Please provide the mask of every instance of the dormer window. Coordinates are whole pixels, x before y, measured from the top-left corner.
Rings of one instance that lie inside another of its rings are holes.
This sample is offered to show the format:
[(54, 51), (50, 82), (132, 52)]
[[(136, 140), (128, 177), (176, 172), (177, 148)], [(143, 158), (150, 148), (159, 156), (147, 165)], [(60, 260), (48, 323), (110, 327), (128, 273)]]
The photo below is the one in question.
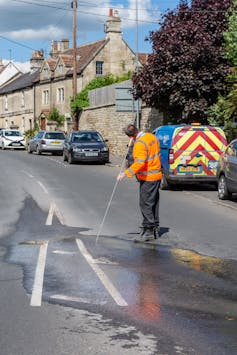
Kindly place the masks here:
[(44, 78), (48, 78), (49, 74), (49, 71), (47, 67), (44, 67), (43, 70), (43, 74)]
[(100, 61), (96, 61), (96, 76), (102, 76), (103, 74), (103, 66), (104, 62)]
[(64, 68), (63, 64), (59, 64), (58, 68), (58, 72), (59, 74), (63, 74)]

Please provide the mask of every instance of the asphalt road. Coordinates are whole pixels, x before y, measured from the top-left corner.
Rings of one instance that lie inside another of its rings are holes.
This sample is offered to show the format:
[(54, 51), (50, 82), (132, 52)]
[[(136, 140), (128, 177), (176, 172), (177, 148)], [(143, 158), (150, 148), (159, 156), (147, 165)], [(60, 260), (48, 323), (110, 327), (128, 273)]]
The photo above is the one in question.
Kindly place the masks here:
[[(1, 200), (0, 215), (0, 288), (1, 321), (0, 328), (0, 353), (5, 355), (18, 354), (142, 354), (237, 354), (237, 309), (236, 305), (237, 293), (237, 231), (236, 220), (237, 200), (221, 202), (217, 199), (217, 193), (212, 186), (186, 186), (174, 191), (161, 191), (161, 206), (160, 210), (162, 237), (152, 243), (135, 245), (132, 240), (139, 230), (140, 218), (138, 207), (138, 187), (136, 181), (123, 181), (116, 185), (116, 177), (120, 169), (115, 158), (107, 166), (86, 164), (70, 165), (63, 162), (61, 157), (31, 155), (18, 151), (0, 151), (1, 172), (0, 177), (0, 196)], [(113, 191), (116, 186), (115, 192), (103, 226), (101, 224)]]

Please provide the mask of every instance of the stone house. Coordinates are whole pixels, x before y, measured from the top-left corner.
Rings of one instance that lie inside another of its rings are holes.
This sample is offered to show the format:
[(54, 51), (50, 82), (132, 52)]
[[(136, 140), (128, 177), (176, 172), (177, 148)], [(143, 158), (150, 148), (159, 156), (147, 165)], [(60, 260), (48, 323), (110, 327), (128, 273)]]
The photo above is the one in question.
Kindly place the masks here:
[(38, 79), (39, 75), (39, 71), (34, 71), (26, 74), (22, 74), (16, 79), (4, 85), (4, 87), (0, 88), (0, 128), (14, 128), (19, 129), (23, 132), (33, 127), (35, 114), (34, 110), (35, 104), (35, 91), (34, 82)]
[[(22, 75), (12, 82), (11, 86), (5, 84), (0, 91), (0, 127), (14, 125), (27, 130), (32, 126), (32, 122), (37, 122), (41, 129), (49, 128), (54, 129), (46, 118), (53, 107), (56, 107), (60, 113), (64, 115), (66, 119), (64, 130), (69, 131), (72, 126), (72, 122), (70, 106), (70, 99), (73, 95), (73, 49), (69, 48), (69, 42), (66, 38), (61, 41), (52, 43), (50, 54), (50, 58), (44, 58), (43, 52), (39, 51), (34, 52), (31, 61), (31, 71), (26, 76)], [(135, 54), (129, 47), (122, 37), (121, 26), (121, 20), (117, 12), (111, 9), (105, 25), (105, 38), (94, 42), (78, 46), (76, 51), (77, 61), (77, 92), (79, 92), (94, 78), (110, 73), (114, 75), (120, 76), (130, 71), (134, 71), (136, 67), (136, 58)], [(27, 110), (23, 110), (22, 103), (24, 97), (26, 98)], [(141, 61), (146, 59), (145, 55), (141, 55), (139, 65), (141, 65)], [(25, 81), (26, 87), (22, 86)], [(28, 82), (32, 79), (31, 83)]]

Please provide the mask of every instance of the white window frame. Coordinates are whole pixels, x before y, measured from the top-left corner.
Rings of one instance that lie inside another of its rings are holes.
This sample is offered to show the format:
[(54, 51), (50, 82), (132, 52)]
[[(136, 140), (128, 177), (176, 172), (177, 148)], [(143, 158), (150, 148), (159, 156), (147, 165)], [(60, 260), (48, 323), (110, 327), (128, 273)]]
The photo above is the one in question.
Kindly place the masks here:
[(63, 74), (64, 70), (64, 68), (63, 64), (59, 64), (58, 67), (58, 72), (59, 74)]
[(49, 100), (50, 102), (49, 97), (49, 89), (45, 89), (44, 91), (43, 89), (42, 97), (42, 101), (43, 105), (49, 105)]
[(48, 67), (44, 67), (43, 70), (43, 76), (44, 78), (48, 78), (49, 74), (49, 70)]
[(62, 87), (63, 88), (58, 88), (57, 91), (57, 102), (60, 103), (64, 102), (65, 96), (64, 88)]

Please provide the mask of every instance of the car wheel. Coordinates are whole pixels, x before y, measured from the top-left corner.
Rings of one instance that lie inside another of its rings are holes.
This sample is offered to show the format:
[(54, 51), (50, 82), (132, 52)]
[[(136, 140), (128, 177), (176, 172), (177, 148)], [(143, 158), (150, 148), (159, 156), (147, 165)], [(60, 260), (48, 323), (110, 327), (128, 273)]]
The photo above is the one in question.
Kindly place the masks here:
[(41, 154), (41, 152), (39, 148), (39, 146), (37, 146), (36, 150), (36, 154), (39, 155)]
[(160, 189), (163, 190), (168, 190), (170, 187), (170, 185), (168, 181), (167, 180), (167, 179), (163, 173), (160, 185)]
[(226, 180), (225, 176), (223, 175), (222, 174), (219, 178), (218, 183), (218, 195), (219, 199), (224, 200), (229, 198), (230, 194), (227, 187)]
[(28, 145), (27, 150), (28, 153), (31, 154), (32, 154), (32, 152), (30, 146), (31, 145)]
[(67, 157), (65, 153), (65, 151), (63, 151), (63, 161), (67, 161)]
[(73, 161), (72, 153), (68, 153), (68, 162), (69, 164), (73, 164), (74, 160)]

